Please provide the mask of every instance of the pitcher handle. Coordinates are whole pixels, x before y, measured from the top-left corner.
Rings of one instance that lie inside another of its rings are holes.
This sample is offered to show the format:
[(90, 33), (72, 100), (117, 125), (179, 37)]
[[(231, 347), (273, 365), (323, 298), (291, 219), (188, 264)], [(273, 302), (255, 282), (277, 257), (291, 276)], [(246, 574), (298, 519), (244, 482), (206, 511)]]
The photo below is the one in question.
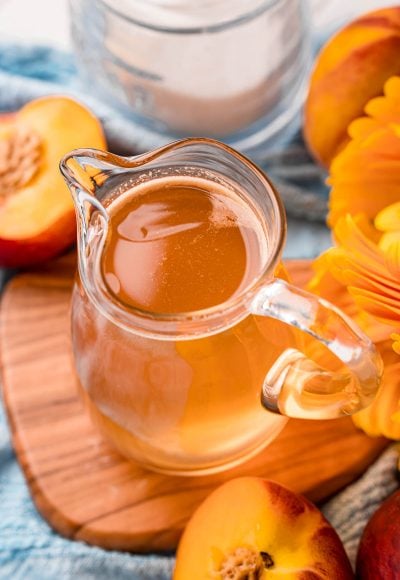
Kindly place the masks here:
[(253, 300), (250, 309), (253, 314), (274, 318), (301, 330), (327, 347), (346, 368), (337, 372), (326, 370), (296, 348), (288, 348), (277, 359), (267, 374), (263, 385), (261, 397), (262, 404), (270, 411), (295, 418), (320, 419), (334, 418), (355, 413), (371, 403), (379, 386), (383, 370), (383, 366), (380, 356), (371, 340), (360, 330), (350, 318), (329, 302), (280, 279), (276, 279), (261, 288)]

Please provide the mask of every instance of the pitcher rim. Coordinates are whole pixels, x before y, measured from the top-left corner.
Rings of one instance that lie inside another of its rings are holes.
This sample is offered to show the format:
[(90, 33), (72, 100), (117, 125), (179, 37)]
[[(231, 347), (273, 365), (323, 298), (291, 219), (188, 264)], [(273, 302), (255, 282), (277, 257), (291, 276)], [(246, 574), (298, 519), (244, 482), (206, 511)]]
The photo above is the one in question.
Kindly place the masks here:
[[(201, 137), (187, 138), (169, 143), (156, 149), (134, 156), (122, 156), (105, 151), (88, 148), (75, 149), (64, 156), (60, 162), (60, 169), (65, 179), (74, 186), (82, 189), (81, 185), (69, 174), (66, 161), (77, 156), (102, 160), (108, 163), (115, 163), (116, 168), (127, 169), (142, 165), (158, 159), (167, 153), (193, 145), (206, 145), (214, 149), (222, 150), (227, 154), (236, 158), (256, 175), (272, 203), (274, 219), (278, 221), (276, 229), (277, 233), (269, 249), (265, 265), (249, 284), (223, 302), (206, 308), (190, 311), (174, 313), (160, 313), (142, 309), (123, 303), (112, 294), (106, 285), (103, 277), (97, 282), (102, 294), (106, 294), (113, 304), (126, 313), (142, 321), (146, 320), (155, 324), (164, 323), (168, 325), (190, 321), (193, 325), (210, 322), (223, 315), (231, 315), (235, 320), (243, 314), (243, 309), (254, 296), (278, 262), (282, 252), (286, 236), (286, 216), (283, 203), (277, 189), (259, 166), (244, 155), (226, 144), (211, 138)], [(216, 329), (233, 325), (224, 317), (226, 323), (222, 325), (217, 322)], [(157, 328), (153, 328), (151, 332), (157, 334), (169, 334), (167, 329), (158, 333)], [(82, 283), (87, 287), (86, 275), (81, 271)], [(259, 208), (264, 217), (266, 212)], [(171, 327), (172, 334), (176, 333)]]

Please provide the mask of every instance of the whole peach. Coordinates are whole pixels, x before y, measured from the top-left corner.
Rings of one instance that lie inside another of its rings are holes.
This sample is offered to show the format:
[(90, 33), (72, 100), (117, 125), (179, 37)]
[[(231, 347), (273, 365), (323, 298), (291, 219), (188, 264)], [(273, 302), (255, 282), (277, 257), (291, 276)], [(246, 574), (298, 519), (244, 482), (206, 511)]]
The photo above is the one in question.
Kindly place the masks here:
[(227, 482), (212, 493), (195, 512), (188, 524), (180, 541), (173, 580), (263, 580), (269, 578), (284, 578), (294, 580), (349, 580), (354, 578), (349, 561), (339, 538), (334, 530), (315, 506), (303, 497), (274, 482), (252, 477), (242, 477)]
[(328, 167), (332, 159), (348, 141), (347, 128), (352, 121), (363, 114), (364, 107), (370, 99), (383, 93), (383, 85), (388, 78), (400, 73), (400, 7), (393, 7), (368, 13), (356, 19), (336, 34), (324, 47), (318, 57), (310, 82), (309, 90), (305, 105), (304, 118), (304, 137), (311, 152), (320, 163)]
[(374, 514), (368, 523), (363, 533), (360, 543), (357, 559), (357, 577), (361, 580), (398, 580), (400, 577), (400, 491), (397, 491), (386, 500)]

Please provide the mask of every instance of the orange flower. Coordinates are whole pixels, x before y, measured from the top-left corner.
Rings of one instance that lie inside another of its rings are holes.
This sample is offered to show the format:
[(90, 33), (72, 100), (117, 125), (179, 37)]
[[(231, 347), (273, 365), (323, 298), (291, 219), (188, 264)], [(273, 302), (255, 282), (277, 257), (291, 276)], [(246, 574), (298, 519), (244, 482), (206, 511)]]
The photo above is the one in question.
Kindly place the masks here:
[(349, 127), (350, 142), (331, 164), (329, 182), (331, 186), (329, 224), (333, 227), (340, 217), (349, 213), (356, 215), (364, 212), (367, 217), (373, 220), (380, 210), (400, 200), (400, 77), (393, 77), (386, 82), (384, 89), (385, 96), (372, 99), (367, 105), (365, 110), (368, 116), (356, 120)]
[[(400, 273), (393, 272), (388, 266), (388, 258), (383, 250), (372, 239), (377, 237), (376, 231), (369, 223), (364, 214), (353, 217), (349, 215), (340, 218), (334, 229), (334, 236), (337, 246), (329, 250), (314, 263), (316, 274), (310, 285), (312, 290), (332, 300), (337, 303), (338, 285), (342, 290), (341, 307), (346, 310), (371, 337), (376, 342), (381, 341), (389, 338), (395, 329), (400, 328)], [(332, 279), (337, 282), (334, 286)]]
[(380, 334), (383, 327), (367, 323), (363, 313), (390, 327), (396, 353), (400, 350), (400, 313), (400, 77), (393, 77), (385, 83), (384, 96), (372, 99), (366, 106), (367, 115), (351, 123), (349, 130), (351, 141), (333, 161), (329, 181), (331, 185), (329, 224), (333, 227), (336, 246), (315, 264), (317, 275), (312, 285), (323, 294), (322, 271), (328, 272), (348, 290), (358, 308), (357, 318), (361, 325), (368, 328), (373, 335)]
[[(399, 410), (400, 386), (400, 334), (392, 331), (400, 328), (400, 276), (393, 266), (393, 261), (386, 254), (380, 245), (386, 234), (377, 242), (371, 240), (379, 235), (364, 214), (354, 217), (348, 215), (339, 219), (334, 229), (334, 235), (337, 245), (326, 252), (314, 262), (315, 275), (310, 285), (310, 289), (335, 303), (354, 319), (372, 339), (380, 352), (385, 364), (383, 381), (374, 403), (353, 417), (354, 423), (368, 434), (373, 436), (382, 435), (394, 439), (400, 439), (400, 414)], [(392, 350), (390, 338), (395, 340)], [(382, 225), (379, 219), (377, 225)]]
[(385, 95), (370, 101), (366, 108), (367, 116), (353, 122), (349, 129), (351, 141), (333, 161), (329, 181), (331, 186), (329, 223), (333, 229), (335, 246), (326, 252), (314, 262), (315, 275), (309, 288), (334, 302), (350, 315), (376, 343), (385, 363), (385, 374), (379, 394), (372, 405), (354, 416), (354, 423), (371, 435), (383, 435), (400, 440), (400, 413), (399, 409), (400, 389), (400, 276), (400, 77), (394, 77), (385, 84)]

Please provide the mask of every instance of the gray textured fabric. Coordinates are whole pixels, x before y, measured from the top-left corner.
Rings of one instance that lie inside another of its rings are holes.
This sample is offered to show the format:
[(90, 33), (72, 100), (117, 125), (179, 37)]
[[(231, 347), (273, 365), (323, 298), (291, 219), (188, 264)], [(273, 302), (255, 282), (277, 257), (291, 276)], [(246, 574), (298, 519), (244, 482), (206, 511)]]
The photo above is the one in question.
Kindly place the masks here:
[(358, 481), (345, 489), (325, 505), (322, 510), (324, 514), (337, 531), (345, 547), (351, 561), (354, 565), (360, 537), (369, 519), (383, 501), (398, 487), (397, 474), (397, 464), (399, 457), (397, 446), (393, 446), (386, 451), (379, 458)]

